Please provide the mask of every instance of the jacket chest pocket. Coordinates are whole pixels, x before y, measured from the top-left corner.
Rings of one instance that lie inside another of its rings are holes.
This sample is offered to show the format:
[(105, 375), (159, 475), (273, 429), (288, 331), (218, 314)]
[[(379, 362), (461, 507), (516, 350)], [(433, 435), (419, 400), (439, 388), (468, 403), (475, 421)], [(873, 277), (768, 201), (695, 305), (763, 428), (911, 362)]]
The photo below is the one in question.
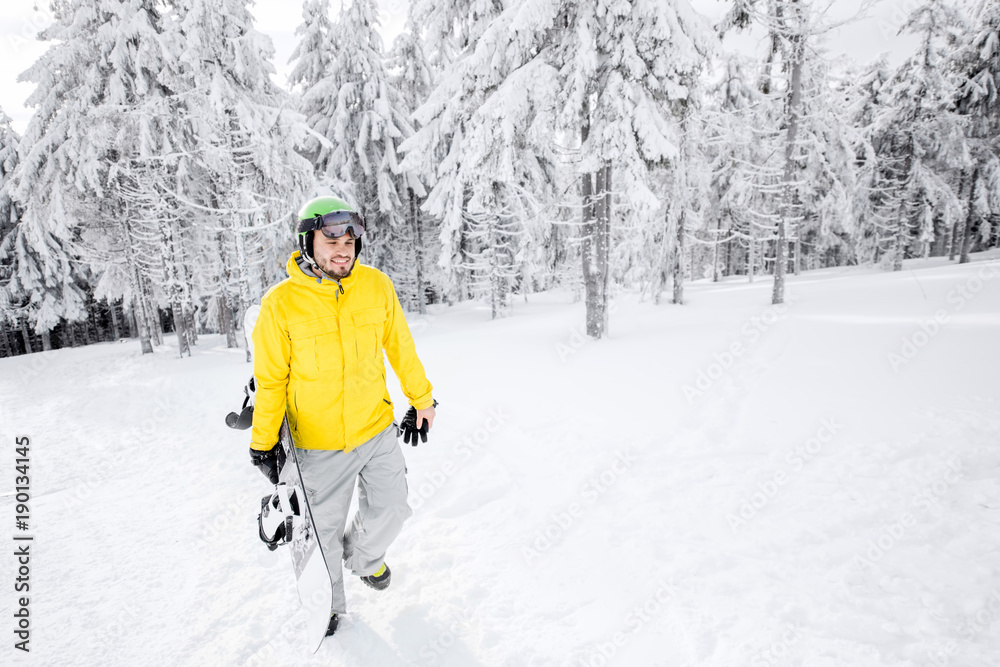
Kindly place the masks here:
[(292, 373), (307, 376), (314, 375), (309, 372), (312, 368), (319, 372), (340, 371), (343, 367), (343, 356), (339, 326), (335, 316), (297, 324), (288, 328), (292, 345)]
[(382, 376), (384, 369), (382, 361), (382, 339), (384, 326), (386, 319), (385, 309), (379, 307), (355, 311), (352, 316), (355, 329), (356, 351), (358, 364), (364, 378), (370, 381)]
[(313, 338), (314, 354), (317, 369), (322, 372), (335, 371), (340, 371), (343, 366), (343, 357), (340, 334), (338, 330), (331, 332), (319, 334)]

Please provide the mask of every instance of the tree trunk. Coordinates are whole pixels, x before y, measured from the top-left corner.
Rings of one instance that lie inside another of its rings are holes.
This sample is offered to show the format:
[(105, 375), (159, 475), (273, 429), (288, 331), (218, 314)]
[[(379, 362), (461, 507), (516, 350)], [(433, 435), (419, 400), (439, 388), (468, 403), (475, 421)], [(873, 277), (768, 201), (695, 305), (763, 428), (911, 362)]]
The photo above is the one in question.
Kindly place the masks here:
[(196, 345), (198, 340), (198, 334), (195, 313), (195, 308), (187, 308), (185, 311), (187, 329), (189, 337), (189, 341), (192, 346)]
[(733, 275), (733, 249), (736, 229), (735, 222), (730, 214), (730, 237), (726, 242), (725, 265), (725, 270), (724, 275), (728, 277)]
[(685, 207), (682, 206), (678, 216), (676, 228), (676, 248), (675, 261), (673, 267), (673, 288), (672, 303), (679, 305), (683, 305), (684, 301), (684, 284), (686, 269), (686, 247), (685, 243), (686, 237), (686, 220)]
[(900, 206), (897, 216), (896, 233), (894, 243), (894, 248), (893, 271), (901, 271), (905, 250), (906, 236), (907, 226), (905, 201)]
[(654, 305), (660, 305), (662, 292), (667, 281), (667, 276), (673, 264), (671, 255), (669, 251), (670, 225), (670, 206), (664, 206), (663, 235), (660, 245), (659, 256), (655, 264), (656, 273), (652, 287)]
[(599, 239), (599, 249), (602, 263), (602, 276), (603, 280), (602, 291), (602, 308), (603, 312), (602, 323), (602, 336), (608, 335), (609, 325), (610, 276), (611, 222), (613, 206), (612, 166), (610, 162), (606, 162), (604, 168), (605, 175), (604, 182), (604, 204), (601, 235)]
[[(790, 28), (791, 34), (792, 52), (786, 139), (784, 161), (783, 186), (781, 209), (778, 222), (772, 303), (777, 304), (784, 303), (785, 279), (787, 268), (787, 227), (792, 214), (792, 207), (795, 194), (793, 188), (795, 173), (795, 147), (799, 127), (802, 90), (802, 73), (805, 44), (805, 35)], [(788, 23), (782, 14), (781, 19), (782, 25), (788, 28)], [(800, 20), (799, 8), (795, 5), (796, 17)], [(792, 6), (797, 4), (792, 0)]]
[(163, 325), (158, 306), (150, 303), (148, 312), (150, 320), (150, 327), (153, 343), (156, 346), (163, 346), (164, 342), (163, 337)]
[(591, 273), (587, 281), (588, 287), (587, 334), (598, 339), (605, 337), (607, 333), (607, 322), (609, 258), (610, 239), (609, 234), (610, 202), (610, 164), (606, 163), (596, 171), (594, 182), (594, 191), (591, 198), (592, 232), (589, 247), (591, 257), (588, 262)]
[[(221, 292), (219, 296), (220, 332), (226, 334), (227, 348), (236, 349), (239, 345), (234, 324), (233, 306), (229, 292), (229, 286), (231, 279), (230, 267), (224, 263), (221, 288)], [(222, 233), (216, 237), (220, 252), (220, 257), (226, 257)]]
[(799, 120), (799, 106), (801, 102), (801, 47), (797, 45), (796, 53), (792, 67), (788, 128), (786, 138), (782, 204), (777, 226), (777, 240), (775, 250), (774, 282), (772, 296), (772, 304), (784, 304), (785, 277), (787, 269), (787, 228), (791, 214), (793, 191), (795, 144), (797, 139)]
[(911, 133), (909, 140), (909, 146), (905, 161), (904, 172), (907, 180), (903, 187), (903, 194), (900, 199), (900, 205), (897, 213), (896, 232), (894, 243), (893, 271), (901, 271), (906, 247), (909, 227), (907, 217), (907, 193), (906, 188), (910, 181), (914, 155), (913, 137)]
[[(250, 279), (248, 269), (248, 261), (246, 250), (246, 240), (245, 235), (238, 230), (236, 236), (238, 274), (239, 276), (239, 303), (233, 304), (235, 314), (241, 316), (243, 313), (254, 300), (250, 290)], [(249, 224), (241, 225), (239, 229), (252, 227), (252, 220), (245, 216), (241, 216), (239, 220), (244, 220)]]
[(135, 335), (139, 338), (141, 347), (142, 354), (153, 353), (153, 349), (149, 325), (149, 321), (143, 310), (144, 306), (140, 297), (137, 295), (133, 297), (131, 313), (135, 331)]
[(171, 307), (174, 329), (177, 337), (179, 357), (183, 358), (185, 354), (190, 357), (191, 353), (187, 331), (187, 321), (183, 308), (179, 302), (174, 302)]
[[(956, 257), (959, 240), (960, 230), (960, 224), (957, 219), (952, 225), (950, 236), (950, 243), (948, 255), (949, 261), (954, 261)], [(957, 195), (958, 199), (962, 197), (967, 180), (967, 174), (964, 169), (961, 174)]]
[(220, 331), (226, 335), (227, 343), (227, 348), (234, 349), (239, 347), (234, 322), (234, 316), (232, 308), (228, 300), (224, 294), (219, 296), (219, 313)]
[(85, 344), (89, 346), (95, 342), (95, 337), (98, 342), (102, 339), (101, 332), (98, 326), (98, 309), (96, 305), (93, 301), (88, 300), (87, 309), (88, 317), (82, 324), (84, 328), (84, 334)]
[[(41, 335), (42, 345), (43, 351), (52, 351), (51, 335), (51, 331), (48, 330), (41, 332), (40, 337)], [(69, 324), (67, 322), (67, 327)]]
[(793, 243), (794, 249), (794, 253), (793, 272), (795, 276), (799, 276), (801, 269), (801, 253), (802, 249), (800, 233), (800, 224), (795, 224), (795, 231)]
[(756, 249), (755, 228), (752, 219), (749, 224), (749, 234), (747, 270), (749, 283), (753, 283), (755, 278)]
[(174, 228), (167, 220), (160, 220), (160, 251), (162, 260), (164, 287), (170, 306), (174, 331), (177, 338), (179, 357), (191, 356), (190, 343), (185, 306), (187, 289), (182, 273), (184, 269), (179, 259), (180, 254), (176, 246)]
[(425, 289), (423, 279), (422, 259), (424, 251), (421, 226), (419, 222), (417, 211), (416, 198), (415, 194), (412, 188), (408, 188), (409, 208), (410, 217), (413, 236), (416, 242), (415, 249), (416, 299), (419, 314), (426, 314), (427, 310), (426, 308)]
[(71, 337), (71, 347), (78, 348), (84, 346), (83, 326), (81, 322), (74, 321), (68, 323), (67, 322)]
[(675, 262), (673, 268), (673, 284), (672, 303), (679, 305), (684, 305), (684, 289), (687, 265), (686, 227), (687, 199), (687, 176), (686, 167), (689, 152), (688, 141), (688, 114), (686, 111), (681, 118), (681, 130), (679, 157), (674, 173), (675, 183), (675, 191), (682, 194), (677, 199), (678, 208), (675, 243), (676, 251)]
[(26, 320), (23, 318), (19, 318), (20, 330), (25, 351), (26, 354), (31, 354), (33, 351), (30, 334), (28, 330)]
[(715, 283), (719, 282), (720, 278), (719, 258), (720, 250), (721, 228), (722, 216), (720, 215), (717, 219), (717, 225), (713, 256), (713, 282)]
[(597, 227), (594, 214), (593, 180), (594, 175), (586, 172), (582, 177), (581, 187), (582, 203), (582, 223), (581, 230), (583, 235), (581, 247), (582, 268), (585, 288), (586, 316), (586, 329), (589, 336), (600, 337), (599, 296), (599, 272), (597, 259), (596, 242)]
[(3, 351), (3, 357), (8, 358), (14, 356), (8, 334), (8, 327), (6, 321), (0, 321), (0, 337), (2, 337)]
[(109, 310), (110, 312), (112, 324), (112, 340), (115, 341), (119, 340), (121, 336), (120, 326), (117, 311), (117, 307), (116, 302), (111, 302)]
[(136, 329), (140, 342), (142, 354), (153, 353), (153, 348), (150, 329), (150, 320), (147, 312), (148, 306), (136, 264), (132, 254), (127, 252), (126, 255), (133, 295), (132, 314), (134, 318)]
[(974, 170), (969, 186), (967, 214), (962, 235), (961, 252), (959, 264), (969, 263), (969, 255), (972, 243), (973, 231), (975, 219), (974, 200), (977, 188), (980, 168), (977, 166)]
[[(586, 298), (586, 330), (588, 335), (598, 339), (604, 336), (604, 324), (606, 316), (606, 295), (602, 289), (605, 282), (602, 273), (602, 267), (606, 268), (606, 261), (601, 261), (602, 249), (605, 253), (607, 249), (607, 238), (602, 239), (602, 226), (597, 218), (597, 197), (604, 202), (603, 189), (607, 176), (605, 168), (601, 167), (596, 174), (585, 173), (581, 176), (582, 224), (581, 228), (583, 236), (581, 247), (581, 256)], [(589, 134), (589, 105), (585, 102), (583, 108), (581, 130), (581, 145), (586, 145)], [(597, 193), (594, 192), (596, 179)]]
[(151, 346), (162, 346), (162, 336), (158, 319), (155, 315), (156, 308), (146, 300), (145, 294), (142, 301), (146, 301), (144, 313), (146, 329), (149, 335)]
[(928, 244), (930, 251), (928, 256), (939, 257), (945, 255), (945, 245), (947, 237), (950, 232), (944, 224), (940, 214), (935, 216), (934, 227), (934, 239), (932, 244)]

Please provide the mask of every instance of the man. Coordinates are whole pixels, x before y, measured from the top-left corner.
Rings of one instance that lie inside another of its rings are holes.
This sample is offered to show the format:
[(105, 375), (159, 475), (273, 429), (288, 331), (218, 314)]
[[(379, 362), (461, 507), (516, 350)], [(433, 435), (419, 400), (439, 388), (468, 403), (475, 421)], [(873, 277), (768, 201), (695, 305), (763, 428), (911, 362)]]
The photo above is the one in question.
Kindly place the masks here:
[[(251, 459), (263, 470), (273, 466), (281, 420), (287, 414), (309, 502), (329, 568), (334, 593), (328, 636), (335, 632), (339, 615), (347, 611), (340, 555), (346, 568), (376, 590), (384, 590), (390, 582), (390, 572), (383, 558), (411, 511), (406, 500), (405, 460), (397, 440), (392, 404), (386, 388), (383, 349), (412, 407), (403, 424), (405, 437), (416, 445), (417, 429), (424, 440), (435, 418), (434, 400), (391, 280), (379, 270), (357, 263), (365, 232), (365, 221), (342, 200), (327, 196), (308, 201), (299, 212), (298, 249), (287, 262), (288, 278), (269, 290), (261, 302), (261, 311), (253, 331), (256, 394), (252, 430)], [(359, 487), (359, 508), (349, 528), (344, 530), (356, 480)]]

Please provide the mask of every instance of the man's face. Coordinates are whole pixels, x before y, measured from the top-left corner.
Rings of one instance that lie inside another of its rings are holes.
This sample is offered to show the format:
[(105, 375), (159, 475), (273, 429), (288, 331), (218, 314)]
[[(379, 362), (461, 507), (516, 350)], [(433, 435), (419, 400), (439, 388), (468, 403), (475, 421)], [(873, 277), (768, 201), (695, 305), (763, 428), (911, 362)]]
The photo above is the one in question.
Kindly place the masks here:
[(313, 257), (321, 269), (331, 278), (340, 279), (348, 276), (352, 270), (355, 253), (355, 240), (349, 232), (335, 239), (328, 238), (318, 231), (314, 234), (313, 245)]

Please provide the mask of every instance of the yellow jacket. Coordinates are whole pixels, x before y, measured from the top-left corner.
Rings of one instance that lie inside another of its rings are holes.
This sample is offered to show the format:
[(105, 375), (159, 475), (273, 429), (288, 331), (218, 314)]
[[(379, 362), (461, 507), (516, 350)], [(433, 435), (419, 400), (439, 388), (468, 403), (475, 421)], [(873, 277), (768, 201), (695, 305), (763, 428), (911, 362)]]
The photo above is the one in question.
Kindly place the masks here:
[(414, 343), (390, 278), (376, 269), (356, 263), (350, 276), (337, 282), (307, 277), (297, 264), (298, 251), (287, 261), (288, 278), (270, 289), (262, 299), (260, 314), (253, 331), (256, 390), (251, 447), (268, 450), (277, 442), (283, 415), (287, 414), (295, 444), (301, 448), (351, 451), (389, 426), (395, 418), (386, 385), (383, 349), (400, 381), (403, 392), (417, 410), (432, 406), (431, 386), (415, 351)]

